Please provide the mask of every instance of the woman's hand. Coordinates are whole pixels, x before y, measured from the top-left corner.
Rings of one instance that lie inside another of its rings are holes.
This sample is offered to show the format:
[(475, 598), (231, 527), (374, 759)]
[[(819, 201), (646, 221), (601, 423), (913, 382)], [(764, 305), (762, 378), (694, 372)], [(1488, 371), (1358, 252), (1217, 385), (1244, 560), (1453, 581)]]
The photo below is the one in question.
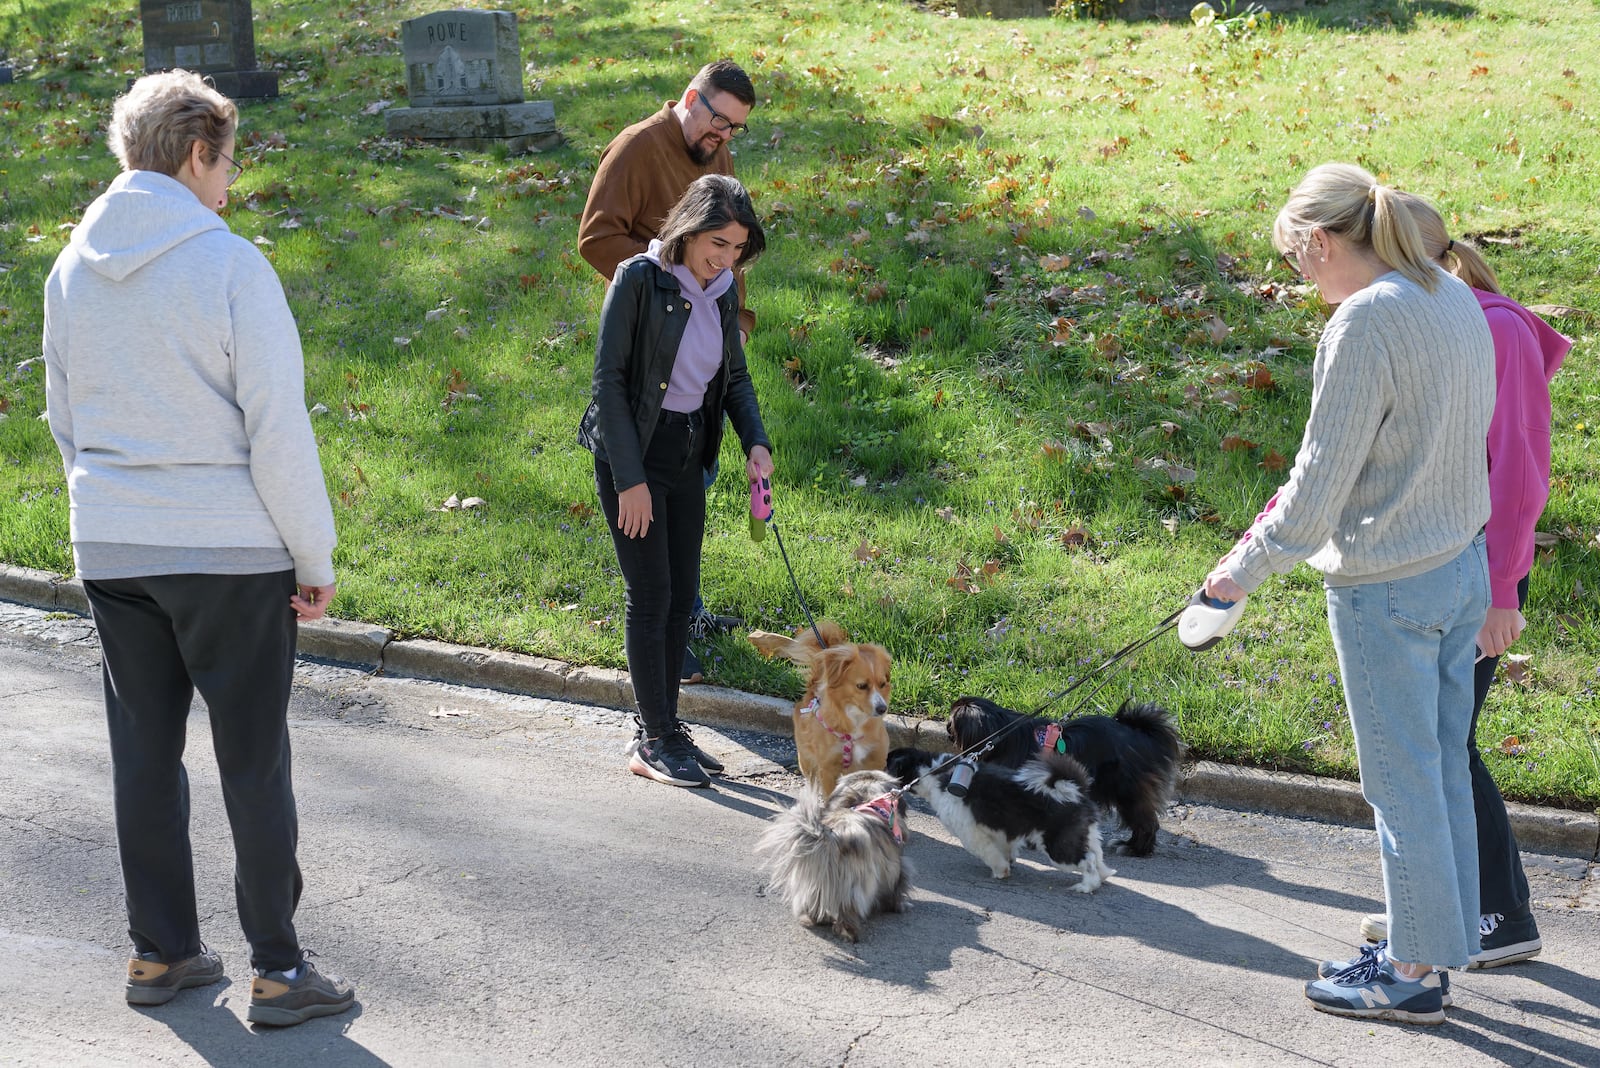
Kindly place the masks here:
[(1247, 596), (1246, 592), (1232, 578), (1227, 566), (1228, 556), (1224, 556), (1207, 576), (1201, 591), (1208, 597), (1216, 601), (1235, 602)]
[(336, 593), (336, 583), (330, 583), (324, 586), (301, 584), (297, 585), (297, 593), (291, 596), (290, 604), (299, 622), (307, 622), (322, 618)]
[(1478, 632), (1477, 643), (1480, 652), (1487, 657), (1499, 657), (1517, 640), (1525, 625), (1525, 620), (1519, 610), (1490, 606), (1483, 628)]
[(764, 446), (757, 445), (751, 449), (748, 455), (746, 467), (747, 478), (753, 479), (760, 478), (769, 478), (775, 468), (769, 450)]
[(618, 528), (627, 538), (640, 538), (644, 537), (653, 518), (653, 506), (652, 497), (647, 483), (639, 483), (618, 494)]

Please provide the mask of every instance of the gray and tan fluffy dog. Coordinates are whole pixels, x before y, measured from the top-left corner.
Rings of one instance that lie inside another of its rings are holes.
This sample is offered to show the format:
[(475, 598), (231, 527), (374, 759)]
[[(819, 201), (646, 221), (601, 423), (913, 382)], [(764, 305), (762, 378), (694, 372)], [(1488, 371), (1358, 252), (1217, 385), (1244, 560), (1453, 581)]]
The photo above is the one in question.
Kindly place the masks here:
[(911, 866), (902, 857), (906, 839), (905, 800), (896, 791), (897, 781), (884, 772), (868, 770), (846, 774), (826, 798), (810, 787), (804, 788), (794, 806), (778, 815), (757, 841), (756, 852), (770, 876), (769, 888), (788, 905), (802, 925), (827, 924), (840, 936), (858, 942), (867, 919), (880, 912), (903, 912), (910, 887)]
[(994, 878), (1007, 878), (1022, 845), (1042, 850), (1059, 869), (1078, 872), (1081, 878), (1071, 889), (1091, 893), (1116, 872), (1105, 865), (1098, 821), (1099, 809), (1089, 796), (1089, 778), (1081, 765), (1073, 757), (1052, 751), (1032, 759), (1015, 769), (987, 763), (978, 765), (963, 797), (948, 789), (955, 762), (933, 753), (913, 748), (899, 748), (889, 752), (887, 771), (930, 804), (942, 824), (973, 854), (988, 865)]

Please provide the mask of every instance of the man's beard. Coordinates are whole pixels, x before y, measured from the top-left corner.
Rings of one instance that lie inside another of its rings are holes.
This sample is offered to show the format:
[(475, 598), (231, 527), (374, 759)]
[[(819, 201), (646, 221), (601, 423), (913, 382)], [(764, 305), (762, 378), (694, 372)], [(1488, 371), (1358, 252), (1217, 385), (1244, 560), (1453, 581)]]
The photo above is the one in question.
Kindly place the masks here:
[(720, 143), (710, 148), (706, 147), (706, 139), (702, 138), (688, 148), (688, 153), (693, 161), (697, 164), (703, 166), (709, 163), (715, 156)]

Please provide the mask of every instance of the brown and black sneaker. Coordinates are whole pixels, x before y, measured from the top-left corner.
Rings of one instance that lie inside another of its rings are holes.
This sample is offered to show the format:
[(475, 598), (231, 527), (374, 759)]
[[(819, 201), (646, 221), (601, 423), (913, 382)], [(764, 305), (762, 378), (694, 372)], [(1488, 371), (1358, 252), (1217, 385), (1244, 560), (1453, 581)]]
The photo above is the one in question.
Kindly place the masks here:
[(177, 962), (163, 964), (155, 953), (134, 956), (127, 964), (126, 1000), (129, 1005), (150, 1006), (164, 1004), (173, 999), (180, 990), (210, 984), (225, 978), (224, 965), (218, 954), (203, 945), (199, 954)]
[(354, 1005), (355, 995), (353, 984), (338, 976), (322, 974), (309, 960), (302, 959), (292, 980), (285, 971), (271, 971), (256, 975), (252, 985), (252, 996), (246, 1019), (252, 1023), (280, 1027), (294, 1026), (316, 1017), (335, 1015), (349, 1010)]

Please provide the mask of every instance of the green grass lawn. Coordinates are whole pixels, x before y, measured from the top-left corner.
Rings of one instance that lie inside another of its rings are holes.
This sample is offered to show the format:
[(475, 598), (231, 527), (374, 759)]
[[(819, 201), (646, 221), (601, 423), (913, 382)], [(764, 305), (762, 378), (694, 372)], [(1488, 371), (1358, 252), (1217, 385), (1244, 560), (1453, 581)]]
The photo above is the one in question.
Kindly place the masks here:
[[(774, 444), (776, 515), (808, 604), (894, 652), (897, 712), (936, 715), (967, 691), (1031, 709), (1178, 607), (1288, 472), (1308, 404), (1310, 361), (1327, 309), (1277, 261), (1269, 228), (1290, 187), (1315, 163), (1350, 160), (1437, 202), (1454, 228), (1480, 243), (1513, 297), (1567, 309), (1551, 321), (1578, 341), (1556, 383), (1554, 484), (1517, 663), (1485, 708), (1480, 741), (1508, 797), (1590, 808), (1600, 802), (1600, 591), (1597, 358), (1600, 159), (1600, 7), (1592, 0), (1313, 4), (1283, 20), (1158, 23), (967, 19), (908, 3), (513, 3), (531, 98), (552, 100), (568, 146), (534, 157), (448, 150), (386, 140), (381, 108), (405, 103), (398, 23), (438, 4), (265, 0), (254, 5), (259, 58), (281, 73), (282, 97), (244, 105), (230, 225), (272, 257), (301, 326), (316, 430), (340, 531), (338, 614), (432, 637), (622, 667), (621, 583), (575, 424), (587, 399), (602, 282), (575, 253), (576, 225), (598, 152), (617, 131), (675, 97), (700, 64), (726, 54), (747, 66), (761, 99), (736, 160), (768, 227), (769, 251), (750, 271), (752, 368)], [(0, 560), (70, 573), (64, 479), (46, 424), (39, 350), (41, 285), (72, 224), (118, 170), (102, 135), (113, 97), (143, 65), (135, 4), (0, 1), (0, 32), (19, 79), (0, 94)], [(1197, 756), (1352, 777), (1356, 769), (1316, 575), (1304, 568), (1261, 589), (1233, 638), (1198, 656), (1168, 637), (1149, 646), (1086, 707), (1103, 712), (1130, 694), (1170, 704)], [(750, 541), (735, 442), (711, 495), (703, 587), (708, 603), (765, 630), (803, 621), (774, 540)], [(706, 651), (711, 681), (768, 693), (797, 694), (795, 674), (729, 636)], [(451, 495), (485, 504), (443, 511)]]

